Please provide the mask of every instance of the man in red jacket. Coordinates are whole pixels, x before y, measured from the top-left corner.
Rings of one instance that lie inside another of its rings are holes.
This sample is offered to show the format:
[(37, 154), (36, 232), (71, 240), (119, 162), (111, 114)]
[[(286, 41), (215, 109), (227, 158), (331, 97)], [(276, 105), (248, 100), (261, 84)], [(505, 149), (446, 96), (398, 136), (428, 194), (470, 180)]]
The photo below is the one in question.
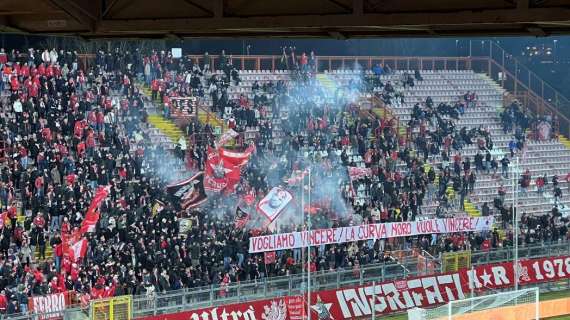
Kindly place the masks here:
[(20, 84), (16, 75), (12, 75), (10, 79), (10, 82), (11, 90), (14, 94), (15, 93), (20, 89)]
[(151, 98), (153, 101), (157, 99), (158, 89), (159, 91), (159, 83), (158, 79), (153, 79), (151, 83)]
[(5, 290), (2, 290), (0, 293), (0, 312), (1, 314), (5, 314), (8, 302), (6, 295)]
[(0, 48), (0, 65), (2, 65), (6, 64), (8, 60), (7, 59), (7, 55), (4, 48)]

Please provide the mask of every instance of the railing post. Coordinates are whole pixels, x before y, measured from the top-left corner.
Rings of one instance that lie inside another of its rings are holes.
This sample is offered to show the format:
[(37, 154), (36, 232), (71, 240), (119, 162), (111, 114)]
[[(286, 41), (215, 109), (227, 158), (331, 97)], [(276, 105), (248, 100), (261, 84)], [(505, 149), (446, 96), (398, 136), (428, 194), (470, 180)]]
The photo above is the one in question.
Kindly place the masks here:
[(527, 69), (528, 79), (528, 86), (527, 84), (528, 90), (529, 92), (533, 90), (532, 88), (531, 75), (530, 71), (528, 70)]
[(410, 70), (410, 60), (408, 57), (407, 62), (406, 67), (407, 65), (406, 70)]
[(261, 70), (261, 59), (259, 56), (256, 60), (256, 70), (259, 71)]
[(423, 57), (420, 57), (419, 64), (420, 62), (420, 70), (423, 70)]
[(516, 96), (518, 92), (518, 60), (515, 59), (515, 63), (514, 78), (514, 95)]
[(551, 246), (546, 246), (548, 249), (548, 255), (551, 256), (552, 256), (552, 250)]
[(504, 89), (504, 84), (506, 76), (505, 57), (505, 52), (506, 51), (502, 50), (502, 63), (501, 67), (502, 75), (501, 81), (501, 85)]
[(544, 104), (545, 100), (544, 95), (544, 82), (545, 81), (541, 80), (541, 97), (540, 106), (542, 111), (544, 108)]
[(448, 63), (447, 59), (444, 59), (444, 70), (448, 71), (447, 70), (447, 61)]
[(157, 315), (157, 302), (158, 298), (157, 294), (154, 294), (153, 301), (153, 314), (156, 315)]
[(332, 70), (332, 62), (331, 57), (329, 57), (328, 62), (328, 71), (331, 72)]
[(272, 56), (272, 72), (275, 72), (275, 56)]
[(242, 71), (245, 70), (245, 59), (242, 55), (240, 58), (241, 62), (241, 69)]
[[(336, 288), (340, 288), (340, 272), (337, 272), (337, 280), (336, 278), (337, 283)], [(362, 269), (363, 268), (359, 269), (362, 270)]]
[(318, 56), (315, 56), (315, 62), (314, 60), (315, 66), (315, 72), (318, 73), (319, 71), (319, 60)]
[(214, 284), (210, 285), (210, 305), (213, 305), (214, 301), (214, 285), (212, 285)]

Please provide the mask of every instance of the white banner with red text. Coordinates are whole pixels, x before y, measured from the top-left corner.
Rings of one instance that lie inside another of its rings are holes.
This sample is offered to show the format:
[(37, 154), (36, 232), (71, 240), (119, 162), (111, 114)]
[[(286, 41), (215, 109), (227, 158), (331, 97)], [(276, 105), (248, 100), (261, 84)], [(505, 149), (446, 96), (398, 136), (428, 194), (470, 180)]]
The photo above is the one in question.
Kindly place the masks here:
[[(445, 274), (440, 274), (366, 284), (360, 286), (318, 291), (311, 293), (311, 309), (313, 319), (332, 320), (370, 318), (373, 311), (377, 315), (384, 315), (418, 307), (424, 308), (437, 306), (452, 301), (469, 297), (471, 290), (480, 293), (487, 291), (492, 292), (497, 289), (513, 287), (515, 282), (514, 266), (512, 262), (484, 265)], [(298, 320), (306, 318), (306, 299), (301, 295), (291, 297), (283, 297), (225, 305), (172, 314), (166, 314), (137, 318), (139, 320), (213, 320), (222, 319), (245, 320)], [(570, 279), (570, 256), (555, 257), (521, 260), (518, 264), (519, 285), (523, 286), (545, 282)], [(354, 280), (359, 279), (356, 274)]]
[(48, 320), (63, 319), (63, 312), (70, 303), (70, 292), (62, 292), (41, 296), (33, 296), (28, 299), (28, 308), (32, 313), (40, 315), (37, 319), (44, 320)]
[(474, 232), (491, 230), (495, 218), (491, 217), (466, 217), (422, 220), (422, 221), (369, 224), (365, 225), (336, 228), (319, 229), (307, 231), (277, 234), (254, 237), (250, 238), (249, 249), (249, 253), (256, 253), (268, 251), (291, 249), (330, 244), (344, 243), (349, 242), (367, 240), (421, 235), (426, 234), (431, 234), (465, 232)]

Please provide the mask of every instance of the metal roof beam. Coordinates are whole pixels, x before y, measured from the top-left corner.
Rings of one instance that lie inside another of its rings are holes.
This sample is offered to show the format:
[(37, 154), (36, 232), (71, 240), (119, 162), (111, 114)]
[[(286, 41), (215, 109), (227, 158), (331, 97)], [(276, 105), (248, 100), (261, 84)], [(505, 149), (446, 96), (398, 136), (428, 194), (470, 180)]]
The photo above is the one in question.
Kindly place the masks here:
[(69, 16), (91, 31), (95, 30), (98, 19), (97, 17), (77, 4), (73, 1), (63, 0), (47, 0), (50, 4), (65, 12)]
[(111, 3), (108, 4), (104, 10), (101, 16), (103, 18), (105, 18), (112, 9), (120, 0), (112, 0)]
[(472, 24), (528, 24), (537, 21), (570, 21), (570, 9), (564, 7), (552, 8), (532, 8), (524, 12), (513, 9), (506, 9), (471, 11), (443, 12), (433, 12), (429, 14), (410, 13), (364, 14), (360, 16), (352, 14), (322, 15), (257, 16), (253, 17), (196, 18), (186, 19), (142, 19), (130, 20), (126, 19), (108, 20), (100, 22), (100, 31), (109, 33), (118, 32), (140, 31), (155, 32), (170, 32), (207, 30), (211, 31), (240, 28), (257, 28), (266, 29), (282, 27), (295, 28), (324, 28), (339, 29), (349, 27), (392, 26), (464, 26)]
[(357, 16), (360, 16), (364, 14), (364, 7), (363, 0), (353, 0), (353, 14)]
[(340, 8), (341, 8), (347, 12), (351, 12), (354, 10), (351, 7), (344, 4), (337, 0), (328, 0), (328, 2), (329, 2)]
[(184, 2), (191, 6), (200, 10), (208, 14), (208, 15), (213, 17), (215, 14), (211, 10), (206, 8), (199, 4), (191, 0), (184, 0)]

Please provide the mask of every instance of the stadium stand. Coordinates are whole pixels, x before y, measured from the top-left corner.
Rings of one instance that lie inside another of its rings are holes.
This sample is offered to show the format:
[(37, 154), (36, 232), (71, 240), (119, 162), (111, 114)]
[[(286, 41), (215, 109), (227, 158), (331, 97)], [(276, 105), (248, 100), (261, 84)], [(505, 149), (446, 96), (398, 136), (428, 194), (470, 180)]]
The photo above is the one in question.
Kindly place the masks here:
[[(504, 105), (505, 92), (487, 76), (468, 70), (391, 70), (389, 65), (314, 73), (317, 64), (313, 55), (301, 55), (298, 60), (285, 57), (291, 68), (280, 70), (239, 70), (232, 65), (232, 57), (221, 56), (215, 65), (186, 58), (176, 61), (168, 53), (98, 52), (88, 69), (78, 63), (75, 53), (49, 50), (25, 56), (0, 54), (3, 78), (1, 127), (4, 155), (0, 193), (2, 212), (0, 311), (9, 315), (28, 311), (27, 297), (72, 291), (76, 302), (87, 304), (88, 300), (125, 295), (152, 295), (184, 289), (216, 285), (218, 298), (227, 298), (231, 284), (303, 273), (359, 269), (368, 265), (387, 264), (416, 273), (417, 265), (406, 261), (419, 255), (434, 257), (448, 251), (471, 250), (478, 253), (512, 245), (511, 197), (514, 180), (519, 185), (518, 207), (521, 213), (521, 242), (527, 245), (567, 241), (569, 150), (558, 140), (555, 119), (550, 116), (520, 122), (525, 113), (517, 101)], [(495, 231), (416, 236), (402, 239), (364, 241), (316, 247), (307, 266), (302, 249), (282, 250), (275, 256), (248, 253), (249, 237), (298, 230), (305, 224), (304, 216), (290, 216), (270, 231), (250, 208), (279, 184), (301, 191), (295, 181), (306, 179), (297, 172), (313, 167), (313, 201), (300, 210), (313, 217), (311, 228), (326, 228), (384, 222), (424, 220), (435, 217), (496, 216)], [(222, 187), (207, 195), (198, 190), (191, 200), (176, 198), (179, 180), (192, 181), (199, 171), (225, 181)], [(208, 174), (215, 144), (226, 145), (228, 151), (246, 155), (255, 146), (255, 151), (237, 178), (227, 178), (233, 169), (219, 162)], [(358, 178), (345, 173), (345, 167), (359, 168), (367, 172)], [(232, 130), (237, 134), (226, 144), (220, 143), (220, 135)], [(179, 107), (180, 100), (198, 96), (189, 109)], [(520, 158), (520, 168), (514, 169), (515, 157)], [(220, 165), (227, 175), (217, 176)], [(179, 231), (182, 219), (188, 229)], [(537, 184), (538, 175), (547, 177)]]

